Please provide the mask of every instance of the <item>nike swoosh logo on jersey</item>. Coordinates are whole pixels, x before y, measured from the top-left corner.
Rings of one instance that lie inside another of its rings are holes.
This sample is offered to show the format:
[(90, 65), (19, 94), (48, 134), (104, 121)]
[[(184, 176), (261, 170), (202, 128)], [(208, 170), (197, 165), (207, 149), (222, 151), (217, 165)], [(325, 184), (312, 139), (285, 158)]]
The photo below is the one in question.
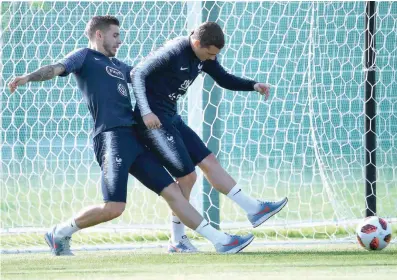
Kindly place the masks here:
[(182, 71), (190, 69), (187, 67), (186, 68), (181, 67), (180, 70)]
[(101, 59), (94, 57), (94, 59), (98, 61), (99, 60)]

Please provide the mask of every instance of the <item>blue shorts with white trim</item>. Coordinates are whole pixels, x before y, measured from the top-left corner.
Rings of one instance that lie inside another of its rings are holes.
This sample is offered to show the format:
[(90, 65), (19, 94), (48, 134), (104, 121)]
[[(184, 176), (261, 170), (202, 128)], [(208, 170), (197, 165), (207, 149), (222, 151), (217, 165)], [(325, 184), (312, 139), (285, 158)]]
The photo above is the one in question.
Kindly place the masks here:
[(175, 182), (155, 156), (142, 145), (138, 140), (134, 127), (117, 127), (112, 129), (102, 132), (93, 138), (94, 148), (96, 158), (101, 168), (101, 182), (103, 197), (105, 202), (126, 202), (127, 194), (128, 173), (132, 175), (144, 185), (159, 195), (164, 188)]
[(211, 152), (196, 133), (189, 127), (185, 124), (179, 115), (176, 115), (172, 118), (159, 118), (162, 123), (162, 127), (158, 129), (147, 129), (145, 125), (140, 121), (136, 127), (141, 142), (147, 146), (151, 152), (159, 158), (162, 165), (170, 172), (173, 177), (178, 178), (186, 176), (195, 170), (195, 166), (212, 153)]

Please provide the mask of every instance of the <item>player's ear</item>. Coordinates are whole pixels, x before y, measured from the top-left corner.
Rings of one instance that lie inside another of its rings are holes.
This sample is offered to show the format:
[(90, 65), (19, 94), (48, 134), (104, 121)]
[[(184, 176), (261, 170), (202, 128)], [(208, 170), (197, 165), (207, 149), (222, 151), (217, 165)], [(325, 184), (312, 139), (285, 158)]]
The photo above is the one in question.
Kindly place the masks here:
[(200, 41), (199, 40), (195, 40), (193, 43), (193, 45), (197, 48), (201, 47)]
[(95, 36), (95, 37), (99, 39), (103, 37), (101, 36), (103, 36), (101, 31), (98, 29), (97, 31), (96, 29)]

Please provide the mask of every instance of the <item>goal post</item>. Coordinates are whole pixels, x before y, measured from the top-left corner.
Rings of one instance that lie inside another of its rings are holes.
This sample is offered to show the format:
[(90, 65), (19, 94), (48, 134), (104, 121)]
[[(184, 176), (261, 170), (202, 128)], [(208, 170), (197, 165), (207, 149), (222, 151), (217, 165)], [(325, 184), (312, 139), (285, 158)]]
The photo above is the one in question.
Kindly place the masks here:
[[(354, 238), (353, 225), (366, 214), (375, 213), (391, 222), (397, 219), (397, 32), (397, 2), (377, 2), (371, 16), (366, 2), (158, 1), (2, 1), (0, 5), (1, 87), (0, 121), (1, 251), (47, 249), (41, 234), (51, 226), (67, 219), (84, 207), (101, 201), (100, 170), (95, 160), (90, 135), (92, 120), (72, 75), (40, 83), (30, 83), (11, 95), (6, 87), (10, 79), (59, 60), (74, 49), (87, 46), (88, 42), (83, 33), (87, 22), (94, 15), (114, 14), (120, 21), (122, 44), (117, 54), (118, 59), (133, 65), (169, 39), (187, 34), (203, 20), (217, 21), (225, 32), (226, 44), (219, 57), (220, 63), (231, 73), (271, 85), (271, 97), (267, 102), (255, 92), (234, 92), (220, 88), (208, 75), (200, 75), (178, 105), (183, 118), (202, 138), (224, 167), (247, 193), (258, 199), (273, 200), (286, 196), (289, 200), (288, 207), (253, 232), (264, 242), (351, 242)], [(83, 231), (73, 236), (73, 248), (132, 248), (162, 245), (169, 237), (171, 212), (165, 202), (130, 177), (126, 210), (120, 218)], [(219, 195), (201, 176), (192, 193), (191, 202), (214, 225), (228, 232), (251, 231), (250, 225), (243, 211), (223, 195)], [(365, 157), (376, 152), (376, 170), (372, 169)], [(377, 138), (371, 147), (365, 146), (370, 135)], [(371, 123), (369, 131), (364, 121), (376, 122), (376, 129)], [(373, 55), (368, 65), (365, 60), (371, 50)], [(373, 29), (365, 23), (366, 18), (373, 21)], [(364, 109), (372, 103), (373, 115)], [(368, 202), (362, 202), (376, 199), (376, 209)], [(365, 193), (364, 184), (371, 185), (370, 192)], [(365, 44), (369, 32), (373, 40)], [(191, 230), (189, 236), (198, 237)], [(376, 64), (376, 75), (371, 67)]]
[[(222, 136), (222, 120), (218, 114), (220, 113), (220, 109), (219, 105), (221, 101), (221, 97), (222, 93), (219, 87), (215, 86), (217, 84), (207, 74), (204, 79), (203, 92), (203, 109), (204, 113), (203, 132), (203, 139), (209, 149), (217, 156), (219, 155), (221, 143), (220, 143)], [(203, 184), (203, 205), (204, 217), (209, 220), (212, 226), (218, 229), (220, 225), (219, 192), (211, 186), (207, 179), (204, 179)], [(218, 21), (219, 15), (219, 7), (215, 1), (202, 1), (202, 22), (209, 21)]]
[(366, 217), (376, 215), (376, 144), (377, 142), (376, 135), (376, 66), (375, 61), (376, 45), (376, 3), (373, 1), (366, 1), (365, 26), (365, 50), (364, 54), (365, 64), (365, 140), (365, 161), (366, 165), (365, 170), (365, 195)]

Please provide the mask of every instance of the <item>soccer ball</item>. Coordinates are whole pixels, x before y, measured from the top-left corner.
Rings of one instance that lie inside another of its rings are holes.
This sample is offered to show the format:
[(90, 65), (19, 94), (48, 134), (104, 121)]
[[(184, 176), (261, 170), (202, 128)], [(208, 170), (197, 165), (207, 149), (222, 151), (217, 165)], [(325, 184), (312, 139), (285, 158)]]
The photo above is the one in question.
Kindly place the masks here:
[(387, 246), (391, 240), (391, 226), (383, 219), (376, 216), (371, 216), (366, 218), (358, 225), (356, 230), (357, 236), (358, 241), (361, 246), (368, 250), (381, 250)]

